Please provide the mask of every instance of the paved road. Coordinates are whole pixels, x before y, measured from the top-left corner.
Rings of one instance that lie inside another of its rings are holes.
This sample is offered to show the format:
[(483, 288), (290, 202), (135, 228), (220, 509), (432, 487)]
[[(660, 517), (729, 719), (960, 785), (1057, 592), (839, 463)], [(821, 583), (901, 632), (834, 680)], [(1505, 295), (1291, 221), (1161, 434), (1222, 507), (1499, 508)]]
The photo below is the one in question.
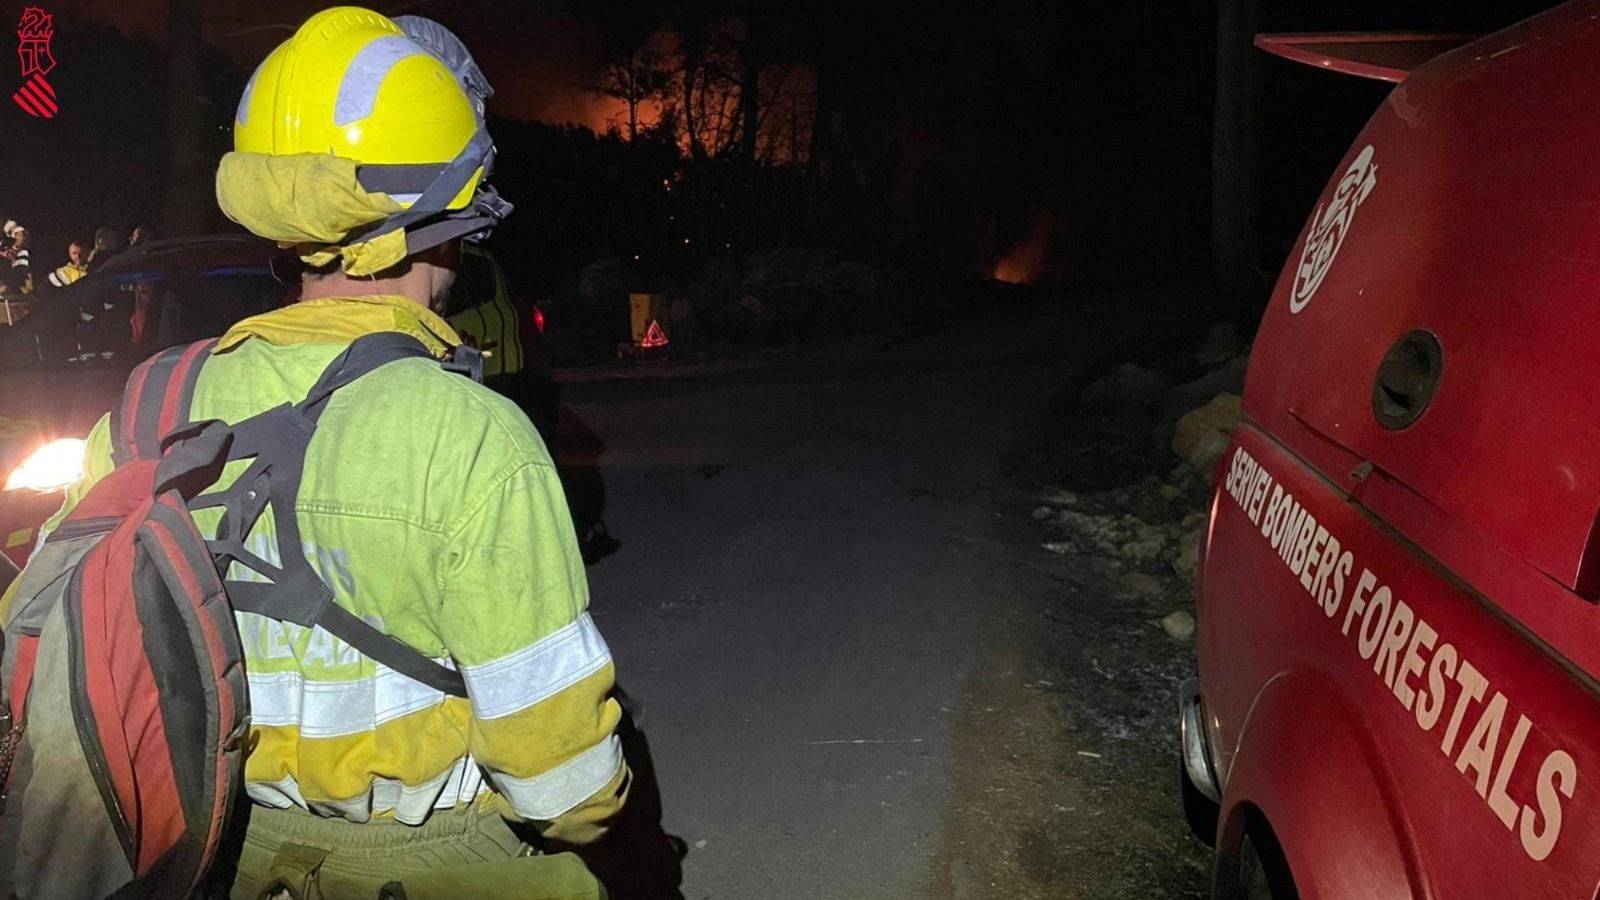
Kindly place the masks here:
[(1076, 373), (1106, 363), (1150, 321), (1127, 322), (1120, 302), (1060, 299), (1014, 307), (914, 333), (784, 360), (764, 369), (703, 378), (573, 384), (566, 391), (573, 414), (605, 445), (597, 460), (607, 499), (605, 518), (622, 548), (590, 569), (594, 615), (612, 645), (624, 687), (644, 703), (642, 722), (659, 774), (666, 830), (685, 840), (684, 897), (828, 900), (925, 897), (952, 790), (951, 718), (960, 687), (975, 662), (980, 572), (997, 554), (992, 496), (1002, 452), (1038, 426), (1046, 397)]

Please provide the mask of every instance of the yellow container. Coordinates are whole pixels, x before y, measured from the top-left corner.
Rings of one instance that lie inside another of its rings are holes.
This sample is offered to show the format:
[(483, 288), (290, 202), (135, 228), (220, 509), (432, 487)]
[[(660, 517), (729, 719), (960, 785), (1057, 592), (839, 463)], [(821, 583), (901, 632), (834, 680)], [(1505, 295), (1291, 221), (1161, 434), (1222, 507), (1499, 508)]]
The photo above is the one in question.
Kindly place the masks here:
[(667, 296), (662, 293), (631, 293), (630, 297), (631, 315), (631, 335), (633, 344), (642, 347), (664, 346), (668, 341), (668, 307)]

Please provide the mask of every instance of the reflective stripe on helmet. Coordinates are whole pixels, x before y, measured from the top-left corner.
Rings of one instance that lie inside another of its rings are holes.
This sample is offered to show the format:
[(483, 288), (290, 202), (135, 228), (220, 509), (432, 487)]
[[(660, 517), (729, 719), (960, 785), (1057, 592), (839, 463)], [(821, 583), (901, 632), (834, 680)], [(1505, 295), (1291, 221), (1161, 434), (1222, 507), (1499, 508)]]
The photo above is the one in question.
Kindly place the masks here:
[(346, 70), (340, 84), (335, 105), (334, 117), (335, 125), (342, 127), (371, 116), (375, 108), (378, 93), (383, 81), (394, 67), (404, 59), (425, 53), (411, 38), (399, 35), (392, 35), (375, 39), (360, 50)]
[(262, 69), (264, 62), (255, 69), (243, 90), (236, 114), (236, 120), (239, 125), (247, 125), (251, 99)]

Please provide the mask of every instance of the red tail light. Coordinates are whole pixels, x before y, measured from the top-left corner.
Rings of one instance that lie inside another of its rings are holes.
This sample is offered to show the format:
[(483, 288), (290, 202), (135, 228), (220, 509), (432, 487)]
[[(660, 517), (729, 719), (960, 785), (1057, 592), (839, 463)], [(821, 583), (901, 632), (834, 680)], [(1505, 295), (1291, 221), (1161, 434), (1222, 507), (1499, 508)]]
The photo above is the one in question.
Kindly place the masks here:
[(545, 331), (545, 317), (541, 308), (535, 307), (532, 316), (533, 322), (539, 333), (543, 334)]

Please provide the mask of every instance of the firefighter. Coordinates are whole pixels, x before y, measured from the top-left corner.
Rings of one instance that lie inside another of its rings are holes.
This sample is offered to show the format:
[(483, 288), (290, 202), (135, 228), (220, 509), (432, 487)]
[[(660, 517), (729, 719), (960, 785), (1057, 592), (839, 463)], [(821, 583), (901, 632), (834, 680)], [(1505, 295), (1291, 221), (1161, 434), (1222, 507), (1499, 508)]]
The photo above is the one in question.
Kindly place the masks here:
[(53, 287), (62, 288), (69, 286), (77, 281), (87, 274), (87, 266), (84, 256), (84, 248), (79, 242), (74, 241), (69, 244), (68, 252), (69, 256), (68, 262), (52, 271), (48, 277), (48, 281)]
[[(380, 666), (328, 635), (239, 612), (253, 718), (244, 778), (251, 806), (232, 897), (602, 897), (605, 892), (574, 852), (604, 836), (624, 806), (631, 779), (616, 732), (620, 717), (610, 653), (588, 613), (585, 573), (555, 468), (527, 417), (503, 396), (421, 359), (381, 367), (333, 397), (309, 449), (297, 506), (303, 547), (277, 547), (268, 523), (246, 542), (261, 556), (303, 551), (344, 606), (430, 657), (447, 658), (463, 673), (469, 697), (455, 699)], [(241, 322), (222, 337), (196, 383), (190, 418), (235, 421), (304, 396), (320, 372), (356, 337), (378, 331), (403, 331), (445, 359), (462, 340), (441, 315), (465, 239), (482, 237), (510, 208), (486, 183), (494, 153), (482, 116), (489, 88), (459, 40), (434, 22), (346, 7), (319, 12), (266, 58), (245, 87), (234, 125), (234, 149), (219, 164), (216, 195), (227, 216), (264, 238), (296, 246), (307, 267), (300, 302)], [(90, 437), (86, 478), (69, 492), (68, 506), (112, 466), (104, 419)]]
[(447, 320), (467, 344), (483, 351), (485, 384), (516, 402), (530, 417), (548, 446), (553, 443), (558, 416), (558, 389), (543, 352), (534, 307), (511, 290), (507, 278), (495, 257), (480, 245), (464, 244), (461, 264), (446, 313)]
[(13, 295), (31, 293), (33, 289), (30, 261), (30, 237), (27, 228), (13, 221), (8, 220), (3, 227), (4, 236), (12, 242), (0, 254), (6, 271), (0, 275), (8, 284)]

